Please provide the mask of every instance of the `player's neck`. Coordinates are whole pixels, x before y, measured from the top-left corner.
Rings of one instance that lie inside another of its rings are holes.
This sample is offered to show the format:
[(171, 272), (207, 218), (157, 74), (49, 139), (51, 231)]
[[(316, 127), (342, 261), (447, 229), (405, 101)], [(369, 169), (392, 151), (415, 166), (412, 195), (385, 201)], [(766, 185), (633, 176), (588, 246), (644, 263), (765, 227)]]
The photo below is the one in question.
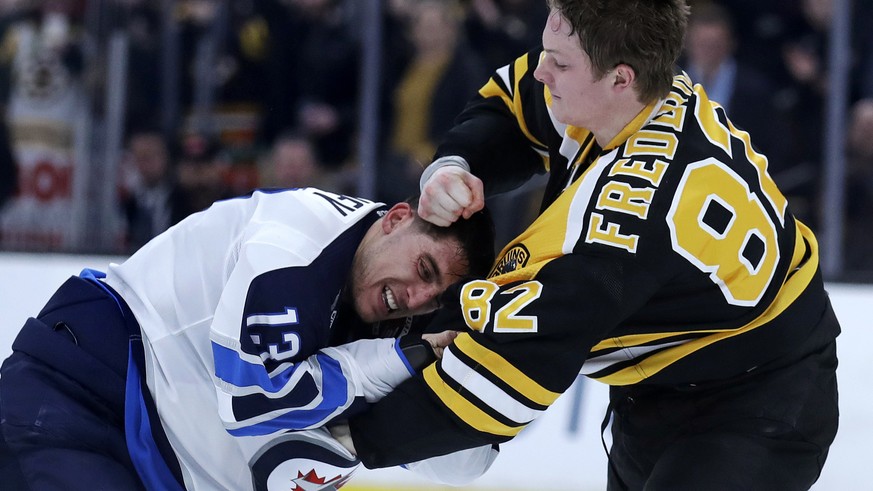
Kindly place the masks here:
[(625, 99), (621, 103), (614, 106), (609, 112), (603, 123), (595, 128), (589, 128), (592, 132), (598, 145), (602, 148), (606, 148), (613, 139), (632, 121), (647, 106), (635, 99)]

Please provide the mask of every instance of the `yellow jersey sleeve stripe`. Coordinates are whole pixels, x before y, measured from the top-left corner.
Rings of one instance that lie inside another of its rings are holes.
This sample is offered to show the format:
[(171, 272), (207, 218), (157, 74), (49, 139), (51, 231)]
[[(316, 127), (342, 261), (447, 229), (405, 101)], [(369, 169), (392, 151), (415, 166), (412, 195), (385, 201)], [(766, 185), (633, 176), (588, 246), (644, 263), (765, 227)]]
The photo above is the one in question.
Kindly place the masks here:
[(487, 406), (504, 417), (512, 426), (525, 425), (540, 416), (544, 411), (532, 408), (520, 401), (458, 358), (455, 354), (455, 350), (445, 350), (440, 364), (442, 380), (451, 380), (453, 385), (461, 385), (465, 393), (468, 392)]
[(499, 97), (515, 117), (520, 129), (527, 139), (540, 148), (545, 148), (545, 145), (536, 138), (530, 131), (524, 117), (523, 102), (519, 94), (519, 87), (520, 81), (524, 74), (527, 73), (529, 68), (527, 56), (523, 56), (514, 61), (514, 69), (513, 94), (511, 98), (499, 85), (493, 76), (480, 90), (479, 93), (483, 98), (495, 97)]
[(464, 333), (455, 338), (455, 347), (525, 397), (534, 403), (544, 406), (550, 406), (561, 394), (547, 390), (501, 356), (478, 343), (468, 334)]
[(471, 427), (481, 432), (503, 436), (514, 437), (526, 426), (514, 427), (508, 426), (498, 421), (483, 411), (446, 384), (436, 371), (436, 365), (432, 364), (423, 371), (423, 376), (426, 383), (442, 402), (449, 409)]
[(514, 113), (514, 108), (513, 101), (499, 85), (496, 80), (492, 77), (488, 81), (479, 91), (480, 96), (486, 99), (496, 97), (500, 98), (509, 110)]
[(520, 82), (523, 77), (528, 71), (528, 56), (522, 56), (515, 61), (514, 68), (514, 95), (513, 99), (514, 103), (514, 112), (520, 128), (524, 135), (532, 142), (542, 149), (546, 146), (536, 138), (530, 131), (524, 117), (523, 103), (519, 88)]

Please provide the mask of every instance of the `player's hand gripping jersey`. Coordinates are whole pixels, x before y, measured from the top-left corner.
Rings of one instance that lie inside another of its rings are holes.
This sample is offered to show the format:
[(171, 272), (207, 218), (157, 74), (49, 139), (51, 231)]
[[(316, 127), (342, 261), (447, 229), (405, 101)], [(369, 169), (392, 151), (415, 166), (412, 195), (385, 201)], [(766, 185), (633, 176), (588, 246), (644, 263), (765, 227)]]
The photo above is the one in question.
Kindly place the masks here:
[[(145, 348), (146, 380), (168, 439), (179, 462), (188, 489), (307, 489), (312, 482), (339, 487), (357, 466), (359, 461), (331, 438), (324, 424), (353, 412), (363, 401), (374, 402), (411, 374), (393, 339), (367, 339), (329, 348), (333, 324), (345, 321), (337, 316), (338, 304), (360, 239), (386, 208), (381, 204), (310, 188), (271, 193), (255, 192), (251, 197), (220, 202), (190, 217), (146, 245), (123, 264), (111, 266), (107, 280), (127, 302), (140, 324)], [(133, 455), (134, 460), (153, 457)]]
[[(557, 123), (550, 111), (550, 93), (532, 77), (540, 52), (535, 51), (498, 70), (467, 108), (437, 154), (461, 156), (484, 182), (487, 194), (517, 186), (535, 173), (551, 172), (541, 216), (524, 232), (502, 250), (488, 279), (458, 285), (446, 295), (435, 328), (466, 324), (471, 332), (460, 335), (439, 362), (403, 385), (367, 413), (352, 419), (351, 429), (359, 456), (369, 468), (395, 464), (399, 455), (420, 456), (511, 439), (552, 404), (581, 373), (610, 385), (649, 384), (687, 386), (739, 375), (838, 334), (815, 329), (828, 305), (819, 274), (817, 242), (809, 229), (790, 215), (786, 200), (767, 173), (767, 159), (753, 148), (748, 134), (732, 125), (721, 108), (684, 74), (676, 76), (669, 96), (647, 107), (601, 150), (588, 130)], [(401, 438), (385, 438), (384, 428), (390, 425)]]

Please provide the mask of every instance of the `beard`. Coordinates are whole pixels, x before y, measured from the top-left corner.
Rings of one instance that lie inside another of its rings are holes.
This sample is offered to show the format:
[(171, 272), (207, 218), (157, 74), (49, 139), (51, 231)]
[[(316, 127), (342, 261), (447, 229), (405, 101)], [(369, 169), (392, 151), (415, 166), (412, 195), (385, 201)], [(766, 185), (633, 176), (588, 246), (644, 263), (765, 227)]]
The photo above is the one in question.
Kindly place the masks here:
[(354, 312), (364, 321), (369, 323), (378, 321), (371, 317), (374, 315), (370, 312), (364, 312), (364, 300), (367, 293), (366, 290), (367, 278), (372, 276), (371, 271), (372, 258), (369, 252), (364, 251), (369, 248), (360, 247), (353, 258), (351, 269), (349, 274), (348, 285), (346, 292), (348, 303), (353, 306)]

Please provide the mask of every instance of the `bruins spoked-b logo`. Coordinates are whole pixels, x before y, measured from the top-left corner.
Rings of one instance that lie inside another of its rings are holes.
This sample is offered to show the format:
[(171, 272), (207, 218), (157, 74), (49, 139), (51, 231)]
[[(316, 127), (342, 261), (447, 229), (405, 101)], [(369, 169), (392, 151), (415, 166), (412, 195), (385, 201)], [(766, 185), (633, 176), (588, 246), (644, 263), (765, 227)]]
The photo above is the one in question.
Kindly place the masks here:
[(503, 256), (501, 256), (488, 276), (492, 277), (514, 271), (522, 268), (528, 263), (530, 256), (528, 249), (522, 244), (518, 244), (509, 249)]

